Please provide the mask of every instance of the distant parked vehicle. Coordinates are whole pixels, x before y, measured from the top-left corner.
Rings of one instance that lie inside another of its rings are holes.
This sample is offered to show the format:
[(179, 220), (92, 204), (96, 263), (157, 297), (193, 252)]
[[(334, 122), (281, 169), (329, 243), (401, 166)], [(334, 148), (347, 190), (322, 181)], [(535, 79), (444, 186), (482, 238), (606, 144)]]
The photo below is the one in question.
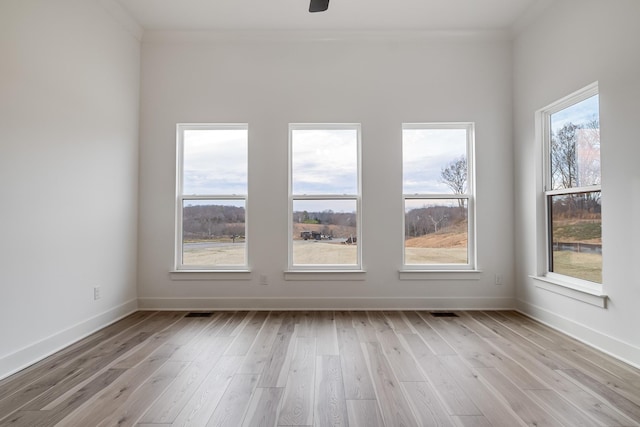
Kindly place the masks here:
[(300, 235), (300, 237), (304, 240), (311, 240), (309, 239), (316, 240), (321, 240), (323, 236), (322, 235), (321, 233), (313, 231), (302, 231)]

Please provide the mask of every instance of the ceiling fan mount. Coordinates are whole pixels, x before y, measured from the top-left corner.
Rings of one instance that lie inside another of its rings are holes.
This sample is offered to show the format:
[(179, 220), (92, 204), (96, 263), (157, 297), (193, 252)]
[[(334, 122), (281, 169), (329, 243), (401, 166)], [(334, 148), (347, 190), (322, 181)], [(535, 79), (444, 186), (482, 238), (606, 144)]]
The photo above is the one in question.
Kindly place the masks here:
[(309, 12), (315, 13), (313, 12), (322, 12), (327, 10), (329, 5), (329, 0), (312, 0), (310, 1)]

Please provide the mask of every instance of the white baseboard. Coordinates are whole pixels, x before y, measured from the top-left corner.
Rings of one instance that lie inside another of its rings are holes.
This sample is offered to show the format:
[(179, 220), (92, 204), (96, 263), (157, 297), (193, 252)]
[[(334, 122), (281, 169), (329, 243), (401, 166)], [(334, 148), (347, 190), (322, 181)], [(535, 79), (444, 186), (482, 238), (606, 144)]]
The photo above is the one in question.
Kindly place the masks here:
[(302, 310), (423, 310), (470, 310), (515, 309), (515, 299), (509, 298), (381, 298), (342, 297), (344, 298), (138, 298), (139, 310)]
[(517, 304), (517, 311), (567, 335), (636, 368), (640, 368), (640, 348), (610, 336), (597, 330), (568, 318), (540, 307), (518, 299)]
[(41, 360), (99, 330), (117, 321), (138, 310), (138, 303), (135, 298), (120, 305), (95, 316), (78, 323), (51, 336), (37, 342), (0, 358), (0, 379), (7, 377)]

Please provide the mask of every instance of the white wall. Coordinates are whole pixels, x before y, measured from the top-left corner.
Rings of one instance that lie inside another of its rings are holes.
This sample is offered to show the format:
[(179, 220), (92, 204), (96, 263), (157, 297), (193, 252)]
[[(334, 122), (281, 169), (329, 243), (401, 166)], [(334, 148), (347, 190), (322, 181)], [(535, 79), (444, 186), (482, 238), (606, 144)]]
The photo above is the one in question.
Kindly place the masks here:
[[(454, 35), (336, 35), (324, 38), (299, 34), (193, 34), (145, 32), (142, 51), (140, 219), (138, 285), (141, 308), (209, 308), (228, 307), (327, 308), (414, 307), (481, 308), (513, 307), (514, 286), (511, 115), (511, 43), (504, 35), (486, 34)], [(282, 275), (287, 266), (287, 135), (289, 122), (353, 122), (362, 123), (363, 227), (363, 253), (366, 275), (363, 281), (286, 281)], [(401, 126), (402, 122), (472, 121), (476, 123), (478, 259), (482, 273), (416, 281), (399, 280), (402, 255), (401, 154)], [(172, 280), (169, 274), (173, 267), (174, 241), (176, 123), (184, 122), (249, 122), (249, 248), (252, 277), (248, 280)], [(494, 285), (495, 273), (504, 274), (505, 286)], [(267, 275), (270, 285), (260, 286), (259, 275)], [(459, 280), (471, 276), (478, 280)]]
[[(74, 341), (136, 308), (138, 130), (140, 43), (97, 1), (75, 0), (3, 0), (0, 4), (0, 183), (0, 378)], [(101, 286), (103, 299), (93, 301), (93, 286)]]
[[(633, 328), (640, 323), (640, 283), (633, 267), (640, 254), (637, 243), (640, 239), (640, 176), (636, 163), (640, 153), (635, 126), (640, 120), (640, 54), (640, 4), (636, 1), (558, 0), (511, 42), (501, 35), (340, 35), (336, 37), (265, 35), (147, 33), (142, 50), (141, 138), (138, 212), (138, 111), (140, 52), (134, 23), (123, 26), (109, 15), (120, 13), (109, 0), (100, 3), (77, 0), (6, 0), (0, 3), (0, 201), (0, 256), (3, 273), (0, 288), (0, 378), (136, 308), (136, 297), (147, 308), (342, 308), (475, 308), (512, 307), (516, 290), (519, 309), (622, 358), (640, 366), (640, 338)], [(600, 81), (601, 103), (603, 190), (604, 287), (611, 300), (604, 310), (536, 288), (529, 275), (536, 272), (536, 193), (541, 150), (534, 139), (534, 111), (596, 80)], [(285, 281), (282, 274), (287, 265), (287, 124), (291, 122), (360, 122), (363, 129), (363, 241), (365, 281)], [(250, 250), (252, 274), (248, 280), (172, 280), (174, 234), (175, 124), (179, 122), (248, 122), (250, 126)], [(435, 280), (408, 281), (397, 278), (401, 262), (401, 122), (475, 121), (476, 127), (479, 274), (434, 275)], [(93, 286), (101, 286), (103, 299), (93, 302)], [(505, 286), (494, 286), (494, 274), (504, 274)], [(268, 276), (269, 286), (259, 286), (259, 275)], [(511, 142), (512, 122), (515, 130), (515, 152)]]
[[(514, 50), (516, 203), (517, 294), (519, 309), (640, 367), (640, 335), (637, 330), (640, 323), (640, 281), (637, 268), (640, 252), (638, 244), (640, 240), (640, 179), (638, 134), (640, 87), (640, 2), (633, 0), (559, 0), (515, 39)], [(599, 81), (600, 103), (603, 209), (603, 288), (610, 298), (607, 309), (599, 308), (537, 288), (528, 275), (536, 274), (536, 190), (539, 186), (541, 153), (540, 146), (534, 137), (534, 112), (594, 81)]]

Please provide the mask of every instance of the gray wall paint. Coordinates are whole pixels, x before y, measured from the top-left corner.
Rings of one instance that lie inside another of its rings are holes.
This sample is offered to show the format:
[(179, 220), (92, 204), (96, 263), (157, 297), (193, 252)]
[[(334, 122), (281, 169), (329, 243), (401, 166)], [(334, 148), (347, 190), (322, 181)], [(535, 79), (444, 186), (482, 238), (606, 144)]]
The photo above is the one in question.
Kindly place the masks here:
[[(138, 126), (140, 43), (109, 15), (98, 2), (73, 0), (7, 0), (0, 4), (0, 122), (0, 201), (0, 255), (2, 270), (0, 289), (0, 377), (74, 341), (93, 330), (136, 308)], [(93, 286), (101, 286), (102, 299), (93, 301)]]
[[(94, 3), (77, 0), (11, 0), (0, 3), (0, 59), (3, 71), (0, 87), (1, 194), (0, 251), (3, 269), (0, 304), (0, 378), (136, 308), (136, 297), (146, 307), (233, 306), (260, 307), (393, 306), (470, 307), (512, 306), (515, 295), (522, 310), (622, 358), (640, 365), (638, 336), (633, 329), (639, 322), (640, 287), (633, 267), (640, 254), (632, 242), (639, 240), (640, 180), (636, 163), (640, 148), (637, 137), (640, 61), (638, 54), (640, 4), (635, 1), (558, 0), (520, 32), (513, 42), (496, 35), (383, 37), (288, 40), (277, 37), (244, 37), (147, 32), (143, 46), (123, 28)], [(603, 222), (605, 290), (611, 299), (606, 311), (536, 288), (527, 275), (536, 273), (535, 194), (540, 152), (534, 139), (533, 116), (536, 110), (595, 80), (600, 80), (604, 209)], [(400, 281), (397, 277), (401, 262), (400, 123), (426, 121), (476, 121), (479, 280)], [(287, 124), (291, 122), (360, 122), (363, 128), (364, 281), (285, 281), (287, 238)], [(248, 122), (250, 126), (251, 280), (171, 281), (174, 239), (175, 129), (176, 122)], [(102, 286), (103, 299), (93, 302), (92, 286)], [(494, 274), (504, 274), (505, 286), (494, 286)], [(269, 277), (269, 286), (258, 285), (262, 273)], [(138, 124), (141, 129), (138, 166)]]
[[(139, 296), (143, 307), (254, 307), (275, 306), (283, 308), (339, 307), (510, 307), (513, 303), (513, 252), (511, 106), (511, 52), (509, 39), (492, 35), (446, 36), (426, 35), (401, 39), (368, 39), (349, 37), (320, 41), (301, 36), (301, 40), (255, 37), (241, 40), (212, 35), (172, 33), (146, 33), (143, 44), (141, 112), (140, 231)], [(477, 219), (480, 280), (460, 280), (460, 274), (449, 280), (412, 281), (398, 280), (402, 260), (401, 123), (443, 121), (472, 121), (476, 123), (477, 187), (478, 200)], [(289, 123), (356, 122), (362, 124), (363, 222), (363, 263), (367, 273), (364, 281), (285, 281), (282, 274), (287, 267), (287, 173), (288, 127)], [(178, 122), (245, 122), (249, 124), (249, 246), (253, 276), (250, 280), (187, 281), (171, 279), (168, 273), (173, 267), (176, 129)], [(494, 273), (504, 274), (504, 286), (494, 285)], [(260, 286), (258, 278), (264, 274), (269, 278), (269, 286)]]
[[(515, 154), (516, 175), (515, 200), (517, 271), (517, 294), (520, 308), (531, 315), (635, 364), (640, 366), (640, 335), (637, 330), (640, 319), (640, 282), (636, 269), (640, 253), (637, 243), (640, 238), (640, 180), (638, 135), (640, 87), (640, 27), (636, 24), (640, 13), (640, 3), (636, 1), (559, 0), (517, 37), (514, 44)], [(534, 112), (594, 81), (598, 81), (600, 90), (601, 149), (603, 217), (603, 288), (610, 298), (607, 310), (598, 308), (535, 287), (535, 282), (527, 276), (536, 273), (536, 190), (540, 177), (541, 149), (534, 136)]]

